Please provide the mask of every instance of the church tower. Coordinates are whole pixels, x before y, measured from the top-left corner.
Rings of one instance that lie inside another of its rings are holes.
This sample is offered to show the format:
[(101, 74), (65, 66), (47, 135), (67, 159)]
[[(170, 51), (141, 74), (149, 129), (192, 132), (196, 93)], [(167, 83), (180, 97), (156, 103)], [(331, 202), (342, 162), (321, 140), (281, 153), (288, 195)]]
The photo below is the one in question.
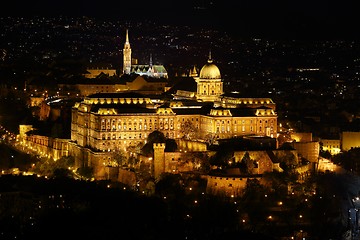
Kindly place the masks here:
[(211, 52), (209, 52), (209, 58), (207, 62), (208, 63), (204, 65), (200, 71), (199, 77), (194, 77), (195, 80), (197, 84), (197, 91), (196, 98), (200, 101), (209, 102), (213, 102), (219, 100), (220, 97), (223, 93), (223, 83), (221, 79), (221, 76), (219, 68), (214, 64), (212, 59), (211, 56)]
[(128, 32), (128, 28), (126, 31), (126, 40), (124, 45), (123, 54), (123, 73), (126, 74), (130, 74), (131, 68), (131, 49), (129, 41)]

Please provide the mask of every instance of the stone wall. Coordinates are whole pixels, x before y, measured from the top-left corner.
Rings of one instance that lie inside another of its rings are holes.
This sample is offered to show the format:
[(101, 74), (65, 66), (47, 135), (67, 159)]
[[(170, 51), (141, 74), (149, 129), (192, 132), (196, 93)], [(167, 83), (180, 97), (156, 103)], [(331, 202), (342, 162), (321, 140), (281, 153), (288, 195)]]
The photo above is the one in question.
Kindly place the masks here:
[(208, 176), (207, 179), (207, 183), (206, 192), (207, 194), (219, 196), (224, 197), (238, 197), (242, 195), (244, 189), (245, 189), (248, 179), (261, 179), (258, 177), (242, 177), (212, 176)]
[(79, 146), (72, 142), (69, 145), (69, 154), (75, 158), (75, 168), (88, 167), (93, 168), (93, 172), (95, 180), (117, 180), (118, 174), (118, 170), (111, 170), (108, 164), (110, 158), (111, 160), (111, 153), (107, 152), (95, 152), (90, 149)]
[(119, 169), (118, 178), (117, 180), (122, 183), (132, 188), (134, 188), (136, 185), (136, 176), (135, 172), (123, 169)]
[(181, 139), (177, 139), (177, 142), (176, 140), (179, 149), (180, 149), (183, 151), (206, 151), (207, 149), (207, 144), (204, 142), (197, 141), (193, 141)]
[(235, 152), (234, 153), (234, 157), (235, 163), (240, 163), (244, 157), (246, 153), (247, 153), (250, 159), (255, 162), (258, 167), (257, 166), (256, 172), (253, 173), (256, 174), (262, 174), (265, 172), (272, 172), (273, 170), (273, 163), (266, 151), (237, 151)]
[(299, 164), (298, 152), (295, 150), (273, 150), (272, 152), (277, 160), (279, 160), (279, 162), (284, 161), (291, 161), (295, 165)]
[(299, 155), (300, 156), (314, 163), (318, 162), (319, 154), (320, 150), (320, 146), (319, 142), (315, 141), (311, 141), (313, 142), (293, 142), (292, 145), (297, 151)]
[(47, 157), (56, 160), (64, 156), (69, 156), (69, 139), (52, 138), (50, 137), (38, 135), (22, 135), (20, 142), (24, 149), (27, 149), (38, 155), (42, 157)]

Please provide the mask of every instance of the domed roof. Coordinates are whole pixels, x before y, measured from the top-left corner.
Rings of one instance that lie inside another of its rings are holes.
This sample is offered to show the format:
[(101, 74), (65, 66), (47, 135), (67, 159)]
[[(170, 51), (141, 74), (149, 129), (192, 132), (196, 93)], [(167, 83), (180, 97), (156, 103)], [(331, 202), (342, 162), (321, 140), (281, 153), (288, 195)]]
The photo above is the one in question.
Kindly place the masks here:
[(209, 56), (208, 63), (203, 66), (200, 72), (200, 78), (203, 79), (220, 79), (221, 77), (220, 71), (218, 67), (214, 64), (212, 62), (211, 56)]

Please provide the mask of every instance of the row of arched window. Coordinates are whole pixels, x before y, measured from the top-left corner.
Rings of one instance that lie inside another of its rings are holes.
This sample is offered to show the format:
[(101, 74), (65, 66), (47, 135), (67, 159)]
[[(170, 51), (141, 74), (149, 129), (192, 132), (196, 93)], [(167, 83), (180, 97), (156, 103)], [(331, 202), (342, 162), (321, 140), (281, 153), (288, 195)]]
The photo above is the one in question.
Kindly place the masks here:
[(108, 140), (125, 139), (145, 139), (147, 138), (147, 134), (145, 133), (141, 133), (125, 134), (127, 133), (119, 134), (105, 134), (105, 133), (101, 135), (101, 139), (104, 140)]

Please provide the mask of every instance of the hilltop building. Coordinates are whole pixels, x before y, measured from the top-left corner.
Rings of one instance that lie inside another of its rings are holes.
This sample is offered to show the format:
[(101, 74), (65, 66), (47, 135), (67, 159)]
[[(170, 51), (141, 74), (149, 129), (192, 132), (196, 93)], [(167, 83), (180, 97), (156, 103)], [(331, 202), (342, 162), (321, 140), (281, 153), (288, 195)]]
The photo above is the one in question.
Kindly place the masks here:
[[(129, 148), (144, 144), (149, 134), (156, 130), (163, 132), (166, 137), (174, 139), (178, 142), (185, 140), (203, 142), (203, 143), (236, 137), (251, 136), (267, 137), (277, 139), (277, 115), (275, 111), (275, 103), (269, 98), (242, 98), (233, 94), (224, 94), (223, 89), (223, 81), (218, 67), (214, 64), (210, 54), (207, 62), (201, 69), (199, 76), (194, 73), (193, 77), (185, 78), (191, 88), (181, 90), (187, 84), (175, 84), (162, 95), (152, 95), (131, 91), (126, 91), (90, 94), (82, 101), (77, 103), (72, 109), (70, 153), (76, 156), (78, 167), (86, 165), (94, 166), (99, 179), (105, 173), (103, 169), (111, 159), (114, 151), (121, 150), (127, 151)], [(128, 68), (124, 68), (124, 72), (128, 71)], [(158, 168), (155, 172), (159, 175)], [(159, 163), (155, 158), (154, 162)]]

